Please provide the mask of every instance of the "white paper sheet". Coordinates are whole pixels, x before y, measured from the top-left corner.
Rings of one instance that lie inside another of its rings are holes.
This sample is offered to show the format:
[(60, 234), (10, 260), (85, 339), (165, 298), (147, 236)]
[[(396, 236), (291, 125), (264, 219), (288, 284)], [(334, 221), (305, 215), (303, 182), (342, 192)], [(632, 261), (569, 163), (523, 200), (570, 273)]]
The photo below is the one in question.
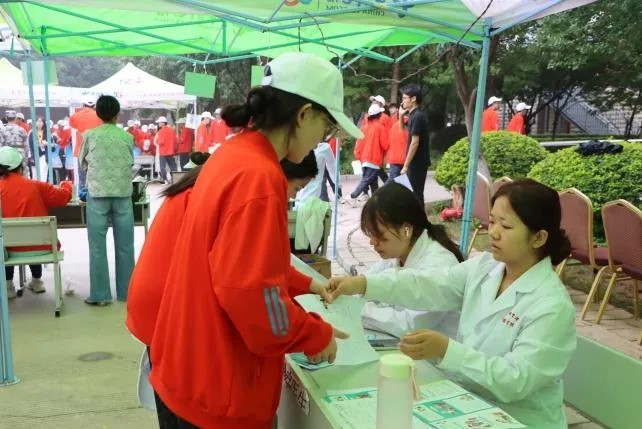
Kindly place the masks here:
[(405, 173), (393, 179), (395, 182), (402, 185), (411, 191), (413, 191), (413, 189), (408, 177)]
[(379, 360), (379, 355), (369, 344), (361, 323), (361, 312), (364, 301), (359, 298), (351, 296), (340, 296), (331, 304), (324, 305), (318, 295), (308, 294), (299, 296), (295, 298), (307, 312), (315, 312), (334, 327), (351, 335), (347, 340), (337, 339), (338, 350), (335, 365), (359, 365)]

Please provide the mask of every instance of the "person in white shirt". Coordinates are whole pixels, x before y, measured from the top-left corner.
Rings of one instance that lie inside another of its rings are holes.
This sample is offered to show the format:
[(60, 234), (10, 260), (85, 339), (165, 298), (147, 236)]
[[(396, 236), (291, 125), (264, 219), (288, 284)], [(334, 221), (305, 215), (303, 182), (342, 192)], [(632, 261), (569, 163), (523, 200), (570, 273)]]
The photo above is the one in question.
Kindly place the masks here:
[[(386, 185), (375, 192), (365, 205), (361, 214), (361, 228), (375, 250), (384, 260), (374, 265), (368, 270), (367, 275), (382, 274), (406, 269), (423, 270), (454, 266), (464, 259), (457, 245), (448, 236), (443, 226), (430, 223), (420, 201), (411, 190), (395, 182)], [(419, 329), (432, 329), (449, 336), (456, 335), (459, 318), (459, 311), (416, 311), (400, 306), (371, 301), (366, 303), (362, 311), (363, 327), (400, 337), (409, 332)]]
[(563, 386), (561, 378), (576, 348), (575, 310), (566, 289), (552, 268), (570, 254), (570, 243), (560, 226), (561, 210), (557, 191), (530, 179), (519, 179), (503, 187), (493, 196), (489, 236), (492, 250), (450, 268), (430, 270), (403, 270), (363, 276), (332, 279), (328, 286), (330, 301), (341, 294), (365, 294), (366, 298), (397, 304), (420, 310), (461, 310), (458, 334), (454, 340), (432, 330), (419, 330), (403, 337), (400, 343), (401, 351), (414, 359), (435, 359), (436, 366), (469, 389), (492, 401), (529, 428), (567, 428), (563, 400)]
[(328, 201), (327, 188), (325, 191), (325, 199), (321, 198), (323, 193), (322, 187), (324, 174), (326, 170), (326, 168), (333, 181), (336, 174), (336, 159), (329, 144), (325, 142), (320, 142), (314, 150), (314, 155), (316, 158), (317, 167), (318, 171), (315, 177), (302, 189), (296, 194), (297, 206), (312, 197), (323, 199), (324, 201)]

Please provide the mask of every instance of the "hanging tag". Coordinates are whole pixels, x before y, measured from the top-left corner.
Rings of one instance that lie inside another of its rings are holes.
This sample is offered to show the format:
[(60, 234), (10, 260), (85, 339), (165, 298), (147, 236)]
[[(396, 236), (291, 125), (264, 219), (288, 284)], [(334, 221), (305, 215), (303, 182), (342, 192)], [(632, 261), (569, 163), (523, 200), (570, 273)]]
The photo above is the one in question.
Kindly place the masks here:
[(414, 364), (414, 362), (411, 368), (410, 379), (412, 388), (413, 398), (415, 402), (420, 400), (421, 398), (421, 392), (416, 380), (416, 368)]

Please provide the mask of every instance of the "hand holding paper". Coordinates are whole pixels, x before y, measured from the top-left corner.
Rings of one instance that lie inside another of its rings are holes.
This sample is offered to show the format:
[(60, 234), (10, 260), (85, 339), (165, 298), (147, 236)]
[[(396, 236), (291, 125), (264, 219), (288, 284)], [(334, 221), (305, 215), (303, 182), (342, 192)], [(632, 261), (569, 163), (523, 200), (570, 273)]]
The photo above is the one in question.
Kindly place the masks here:
[(353, 277), (335, 277), (330, 280), (327, 287), (328, 295), (328, 301), (331, 303), (342, 295), (363, 295), (366, 290), (366, 278), (363, 276), (357, 276)]

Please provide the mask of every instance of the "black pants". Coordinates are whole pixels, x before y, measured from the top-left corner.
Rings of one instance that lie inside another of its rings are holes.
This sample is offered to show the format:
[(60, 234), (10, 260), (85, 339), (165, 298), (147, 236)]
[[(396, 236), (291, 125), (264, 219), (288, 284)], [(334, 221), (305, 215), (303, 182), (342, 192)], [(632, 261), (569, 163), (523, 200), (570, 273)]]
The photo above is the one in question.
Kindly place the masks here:
[(378, 185), (379, 169), (376, 169), (368, 167), (363, 167), (363, 174), (360, 182), (357, 187), (351, 194), (351, 198), (356, 198), (366, 191), (369, 187), (373, 193), (378, 189)]
[[(335, 184), (329, 173), (326, 168), (324, 171), (324, 176), (322, 180), (320, 195), (320, 199), (323, 201), (329, 202), (329, 195), (327, 188), (329, 184), (333, 192), (335, 191)], [(338, 197), (341, 198), (342, 196), (342, 190), (339, 185), (338, 193)]]
[(385, 170), (383, 166), (379, 169), (378, 175), (378, 179), (379, 178), (382, 180), (383, 184), (387, 183), (389, 179), (389, 177)]
[(408, 170), (407, 175), (413, 189), (413, 193), (419, 198), (423, 206), (424, 202), (424, 190), (427, 173), (428, 166), (419, 166), (419, 167), (411, 165)]
[(167, 167), (169, 167), (169, 172), (173, 171), (177, 171), (175, 160), (173, 154), (168, 156), (160, 156), (160, 178), (163, 180), (169, 180), (170, 176), (167, 171)]
[[(42, 276), (42, 265), (38, 264), (39, 265), (29, 265), (30, 270), (32, 275), (32, 278), (36, 279), (40, 279)], [(6, 281), (13, 280), (14, 274), (14, 270), (15, 266), (5, 266), (5, 277)]]
[(198, 427), (184, 420), (176, 415), (165, 405), (160, 397), (154, 392), (157, 411), (158, 420), (160, 429), (198, 429)]
[(60, 167), (62, 168), (55, 168), (54, 171), (54, 184), (58, 185), (64, 180), (66, 180), (67, 174), (65, 167)]

